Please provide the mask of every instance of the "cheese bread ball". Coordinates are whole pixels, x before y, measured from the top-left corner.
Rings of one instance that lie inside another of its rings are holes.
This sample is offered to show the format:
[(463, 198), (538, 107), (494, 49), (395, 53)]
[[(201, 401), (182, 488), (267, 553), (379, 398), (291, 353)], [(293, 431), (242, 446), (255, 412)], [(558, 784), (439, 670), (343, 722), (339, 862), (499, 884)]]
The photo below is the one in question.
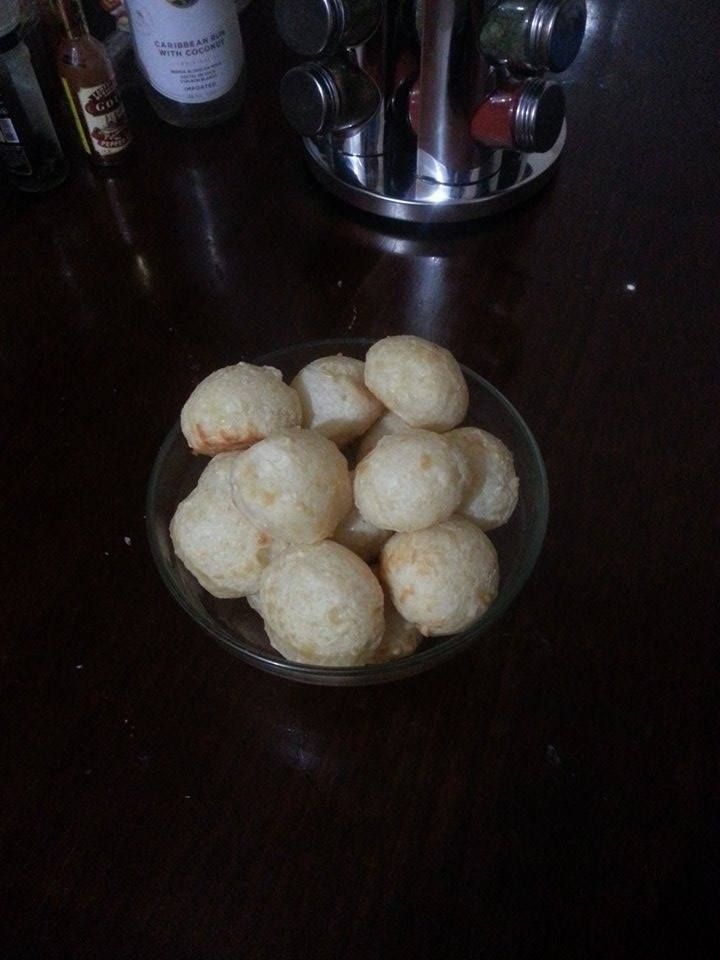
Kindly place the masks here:
[(406, 621), (390, 603), (385, 610), (385, 629), (380, 644), (368, 662), (376, 664), (409, 656), (416, 651), (421, 638), (421, 634), (416, 626)]
[(215, 456), (207, 462), (197, 481), (196, 489), (203, 490), (211, 490), (227, 496), (230, 490), (232, 467), (237, 458), (237, 452), (227, 452)]
[(299, 396), (302, 407), (304, 427), (317, 430), (341, 447), (348, 444), (363, 434), (376, 421), (383, 411), (382, 403), (367, 389), (364, 380), (364, 363), (354, 358), (337, 355), (317, 359), (304, 367), (291, 383)]
[(236, 506), (259, 528), (292, 544), (310, 544), (330, 536), (352, 505), (352, 491), (347, 462), (335, 444), (318, 432), (297, 428), (277, 432), (239, 454), (232, 471), (232, 495)]
[(380, 529), (363, 517), (354, 505), (337, 527), (332, 535), (333, 540), (349, 549), (367, 563), (372, 562), (378, 558), (382, 545), (392, 536), (392, 531)]
[[(366, 562), (371, 563), (377, 560), (382, 546), (392, 534), (392, 531), (379, 529), (362, 516), (355, 505), (351, 509), (341, 521), (332, 536), (333, 540), (348, 548)], [(352, 481), (354, 475), (351, 471), (350, 477)]]
[(463, 460), (451, 444), (440, 435), (424, 430), (413, 430), (406, 433), (381, 438), (374, 450), (361, 461), (356, 468), (354, 482), (354, 499), (360, 514), (377, 528), (397, 531), (410, 531), (423, 529), (450, 517), (460, 503), (464, 488)]
[(242, 449), (265, 437), (275, 430), (300, 425), (302, 416), (300, 400), (296, 392), (282, 381), (282, 372), (272, 367), (261, 367), (242, 362), (215, 371), (197, 385), (183, 407), (181, 413), (181, 429), (193, 452), (212, 456), (220, 452)]
[(469, 627), (483, 615), (497, 595), (499, 576), (497, 554), (490, 540), (472, 521), (462, 517), (454, 517), (431, 528), (416, 532), (395, 534), (383, 547), (380, 566), (382, 578), (399, 613), (407, 620), (415, 624), (424, 636), (441, 636), (455, 633)]
[(373, 450), (382, 437), (412, 431), (412, 427), (394, 413), (387, 410), (370, 428), (361, 438), (357, 447), (356, 457), (357, 463)]
[(367, 352), (365, 364), (365, 383), (387, 408), (399, 416), (411, 426), (445, 432), (460, 423), (467, 413), (469, 398), (468, 388), (459, 364), (447, 349), (418, 337), (406, 335), (388, 337), (373, 344)]
[(259, 593), (253, 593), (247, 595), (246, 599), (249, 606), (256, 612), (262, 617), (262, 609), (260, 603), (260, 598)]
[(481, 429), (473, 427), (455, 429), (444, 436), (464, 455), (470, 476), (458, 512), (472, 519), (484, 530), (491, 530), (506, 523), (516, 507), (519, 490), (519, 481), (515, 472), (512, 454), (502, 441)]
[(272, 558), (288, 546), (257, 528), (235, 507), (231, 496), (230, 475), (233, 465), (239, 454), (230, 453), (217, 456), (206, 467), (195, 489), (178, 505), (170, 525), (170, 535), (176, 555), (204, 588), (215, 597), (222, 598), (242, 597), (259, 589), (261, 574)]
[(384, 628), (382, 588), (368, 566), (353, 553), (339, 544), (327, 540), (310, 546), (291, 548), (266, 569), (261, 581), (260, 604), (268, 636), (273, 646), (289, 660), (327, 666), (350, 666), (367, 662), (380, 644)]
[[(395, 608), (387, 590), (384, 586), (383, 589), (385, 599), (384, 606), (384, 613), (385, 627), (380, 644), (371, 658), (369, 662), (375, 664), (408, 656), (416, 650), (421, 638), (421, 634), (415, 625), (410, 623), (401, 616)], [(379, 568), (371, 567), (374, 575), (379, 576)]]

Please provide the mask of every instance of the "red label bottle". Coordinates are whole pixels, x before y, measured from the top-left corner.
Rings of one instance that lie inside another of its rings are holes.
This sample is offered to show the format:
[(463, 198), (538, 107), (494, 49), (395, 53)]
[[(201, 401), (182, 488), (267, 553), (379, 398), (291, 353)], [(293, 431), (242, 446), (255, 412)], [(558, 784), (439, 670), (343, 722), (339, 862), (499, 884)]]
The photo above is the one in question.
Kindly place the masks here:
[(103, 44), (90, 35), (80, 0), (51, 0), (63, 28), (63, 36), (58, 45), (56, 55), (57, 68), (82, 147), (93, 162), (102, 165), (116, 164), (124, 159), (133, 140), (111, 62)]

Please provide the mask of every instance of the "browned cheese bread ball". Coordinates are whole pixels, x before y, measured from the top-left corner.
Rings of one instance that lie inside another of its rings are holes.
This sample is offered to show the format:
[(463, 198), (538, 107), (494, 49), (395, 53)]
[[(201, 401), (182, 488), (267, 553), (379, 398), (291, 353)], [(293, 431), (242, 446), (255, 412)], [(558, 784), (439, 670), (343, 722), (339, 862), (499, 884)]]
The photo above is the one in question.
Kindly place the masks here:
[(468, 467), (469, 477), (458, 512), (472, 519), (484, 530), (492, 530), (507, 522), (515, 509), (519, 493), (519, 481), (515, 471), (512, 453), (500, 439), (479, 428), (465, 426), (444, 435), (464, 456)]
[(271, 644), (289, 660), (328, 666), (351, 666), (366, 663), (380, 644), (384, 628), (382, 588), (367, 564), (346, 548), (332, 541), (328, 540), (308, 546), (291, 548), (266, 568), (261, 581), (259, 605)]
[(320, 432), (342, 448), (364, 434), (383, 412), (383, 405), (367, 388), (364, 381), (364, 362), (354, 358), (337, 355), (317, 359), (306, 366), (300, 371), (291, 384), (300, 397), (303, 413), (303, 426)]
[(461, 502), (465, 482), (464, 461), (455, 448), (441, 435), (425, 430), (412, 430), (408, 432), (381, 438), (376, 446), (357, 466), (354, 479), (354, 499), (360, 514), (369, 522), (382, 529), (397, 531), (409, 531), (423, 529), (451, 516)]
[(334, 443), (316, 431), (297, 428), (274, 433), (241, 453), (234, 464), (232, 475), (232, 493), (235, 504), (255, 525), (274, 536), (295, 544), (310, 544), (329, 537), (352, 506), (352, 491), (347, 462)]
[(455, 517), (421, 531), (395, 534), (383, 547), (380, 564), (381, 576), (390, 593), (394, 606), (405, 619), (415, 624), (424, 636), (440, 636), (452, 634), (468, 628), (484, 614), (497, 595), (499, 579), (497, 554), (491, 542), (475, 523), (463, 517)]
[(368, 349), (365, 362), (365, 381), (369, 389), (390, 410), (411, 426), (439, 431), (446, 431), (458, 425), (466, 415), (469, 402), (469, 394), (466, 382), (459, 364), (448, 350), (434, 343), (412, 335), (398, 335), (379, 340)]
[(398, 416), (389, 410), (380, 417), (360, 439), (356, 451), (356, 457), (357, 463), (361, 460), (375, 448), (382, 437), (401, 433), (410, 432), (413, 428)]
[(221, 452), (242, 449), (280, 429), (300, 425), (302, 416), (300, 400), (295, 390), (283, 382), (281, 371), (271, 367), (261, 367), (243, 362), (214, 371), (197, 385), (183, 407), (181, 413), (181, 430), (193, 452), (212, 456)]
[(230, 476), (237, 452), (217, 455), (204, 470), (195, 489), (178, 505), (170, 525), (170, 535), (176, 555), (204, 588), (215, 597), (224, 598), (241, 597), (259, 590), (261, 574), (270, 561), (288, 546), (283, 541), (272, 538), (268, 533), (259, 529), (235, 507), (231, 497)]

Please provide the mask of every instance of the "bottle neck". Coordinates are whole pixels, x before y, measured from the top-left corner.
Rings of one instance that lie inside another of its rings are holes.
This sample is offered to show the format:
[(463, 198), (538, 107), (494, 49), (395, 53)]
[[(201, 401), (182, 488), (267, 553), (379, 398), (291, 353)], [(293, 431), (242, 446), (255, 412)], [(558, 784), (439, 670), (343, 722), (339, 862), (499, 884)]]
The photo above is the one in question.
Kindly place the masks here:
[(88, 35), (89, 32), (81, 0), (53, 0), (53, 5), (64, 31), (65, 35), (70, 39), (80, 39)]

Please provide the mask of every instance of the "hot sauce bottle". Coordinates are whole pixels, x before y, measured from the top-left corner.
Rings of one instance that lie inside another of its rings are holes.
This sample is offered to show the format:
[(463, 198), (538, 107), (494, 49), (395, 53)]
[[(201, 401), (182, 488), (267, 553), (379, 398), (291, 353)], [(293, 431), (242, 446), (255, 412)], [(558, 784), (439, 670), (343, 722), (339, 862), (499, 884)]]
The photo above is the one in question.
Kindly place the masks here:
[(73, 117), (81, 145), (86, 153), (93, 162), (102, 166), (116, 164), (124, 159), (132, 142), (132, 138), (111, 61), (102, 43), (90, 35), (80, 0), (50, 0), (63, 28), (63, 35), (57, 47), (56, 62), (65, 95)]

